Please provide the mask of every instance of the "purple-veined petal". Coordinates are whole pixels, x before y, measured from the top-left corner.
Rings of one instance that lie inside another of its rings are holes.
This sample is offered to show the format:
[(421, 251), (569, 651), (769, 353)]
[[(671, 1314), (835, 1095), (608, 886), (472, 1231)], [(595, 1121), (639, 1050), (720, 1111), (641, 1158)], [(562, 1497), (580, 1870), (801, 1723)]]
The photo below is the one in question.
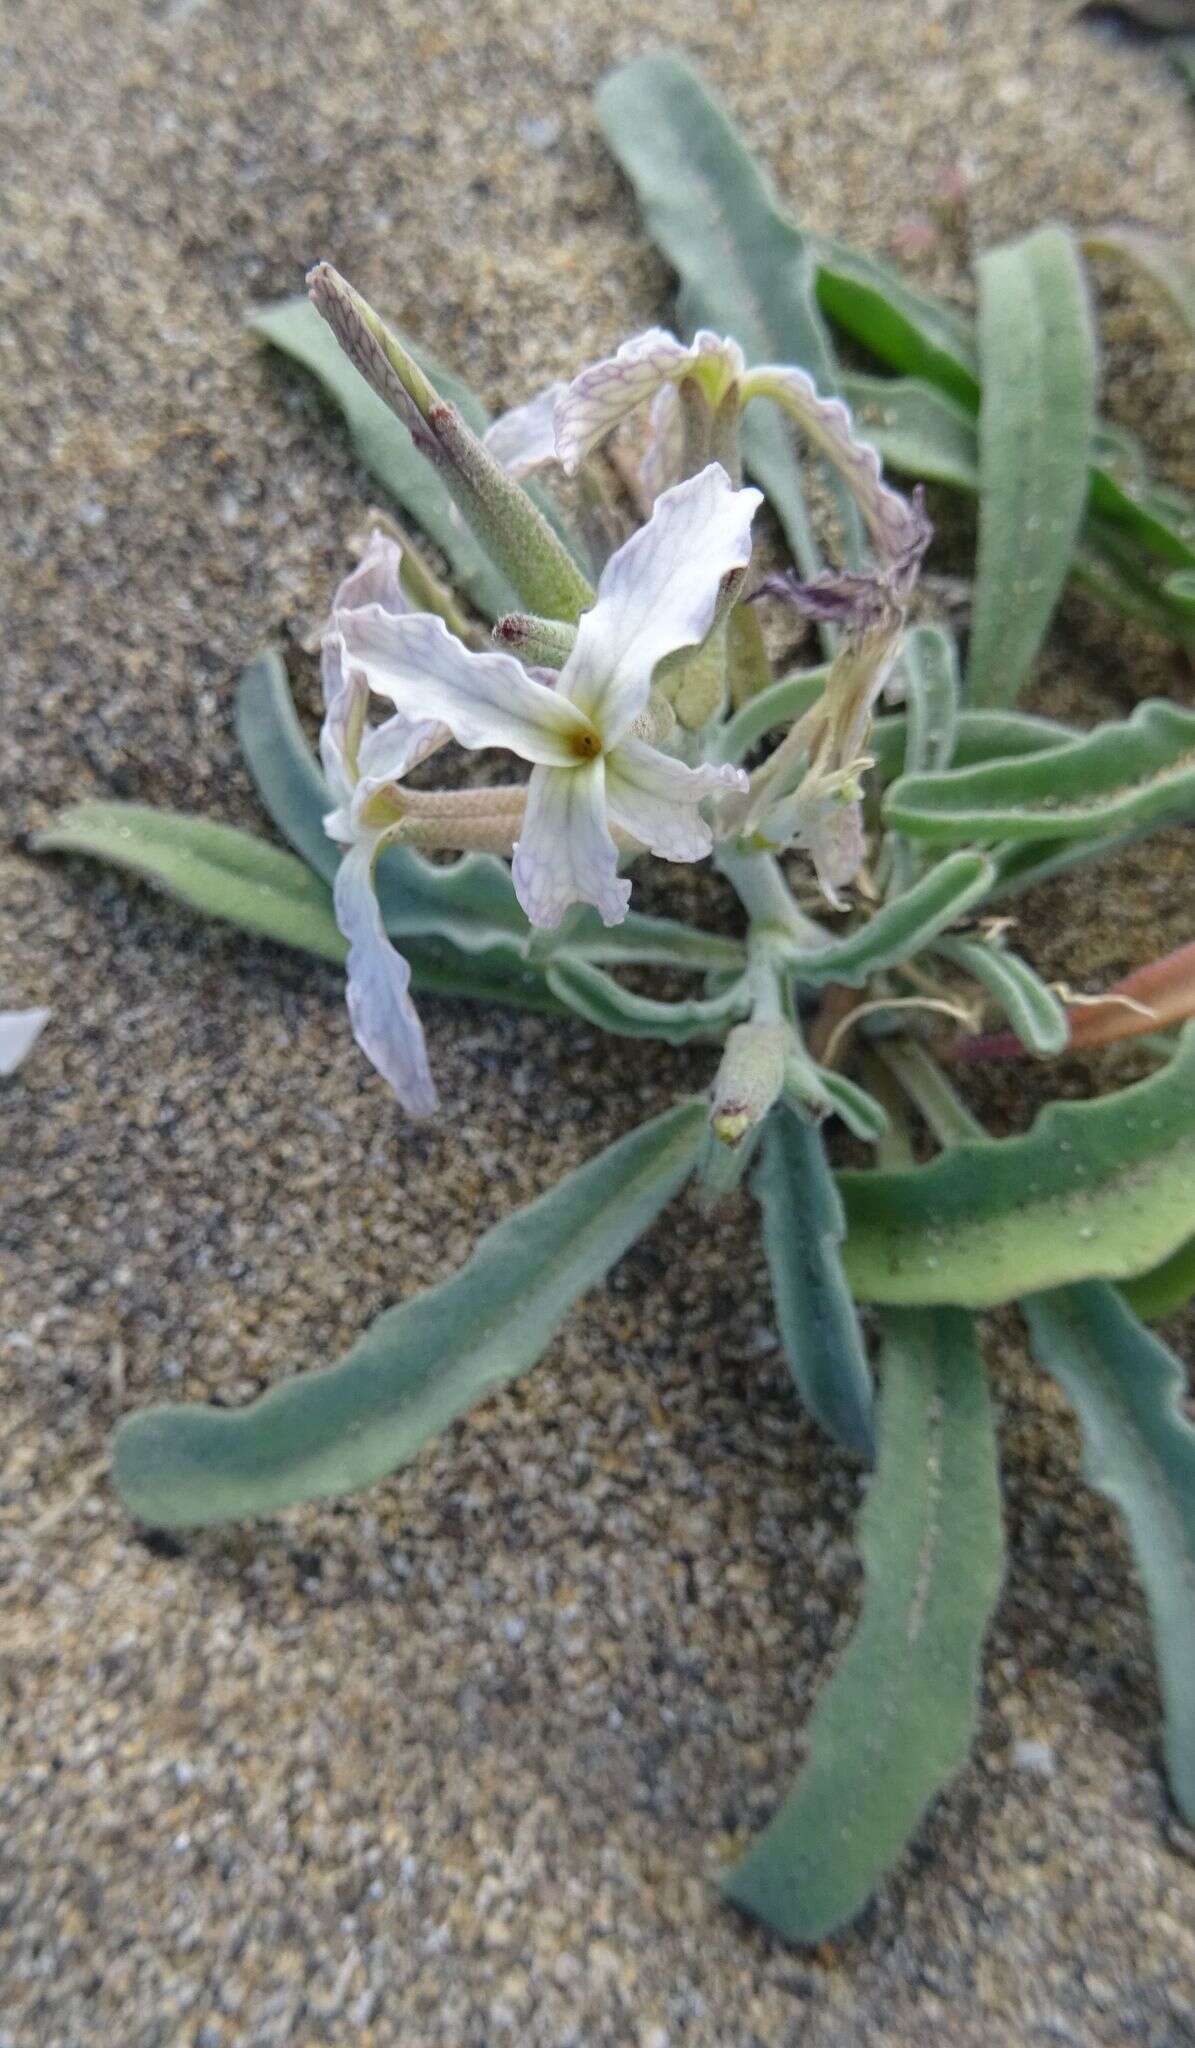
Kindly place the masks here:
[(572, 903), (593, 904), (607, 925), (619, 924), (627, 913), (631, 885), (617, 876), (618, 854), (606, 820), (604, 762), (600, 758), (569, 770), (537, 765), (530, 778), (525, 818), (512, 863), (512, 877), (518, 898), (531, 924), (541, 928), (555, 929)]
[(653, 397), (661, 384), (684, 372), (693, 353), (669, 331), (655, 327), (621, 344), (615, 355), (588, 366), (563, 390), (555, 405), (555, 444), (557, 457), (569, 476), (617, 424)]
[(587, 367), (564, 389), (555, 410), (556, 454), (567, 474), (573, 474), (582, 461), (617, 424), (655, 395), (661, 385), (695, 373), (707, 387), (707, 396), (716, 404), (726, 386), (742, 373), (744, 360), (739, 344), (702, 329), (688, 347), (667, 330), (654, 328), (623, 343), (613, 356)]
[(562, 382), (556, 382), (530, 401), (506, 412), (491, 424), (483, 438), (486, 449), (513, 478), (520, 479), (557, 460), (554, 423), (556, 404), (569, 387)]
[(840, 475), (858, 504), (883, 565), (907, 575), (914, 573), (930, 537), (930, 528), (919, 501), (907, 499), (883, 483), (880, 459), (875, 449), (855, 436), (850, 410), (840, 399), (820, 396), (811, 378), (799, 368), (768, 364), (748, 371), (741, 384), (744, 403), (754, 397), (771, 397), (793, 417), (809, 441)]
[(26, 1010), (0, 1012), (0, 1076), (7, 1077), (14, 1073), (29, 1053), (51, 1016), (50, 1010), (45, 1008), (31, 1008)]
[(612, 556), (602, 573), (594, 606), (579, 621), (576, 641), (562, 672), (558, 689), (594, 722), (608, 748), (617, 743), (647, 704), (653, 670), (666, 655), (702, 641), (712, 625), (725, 577), (747, 566), (751, 552), (751, 524), (762, 495), (755, 489), (734, 489), (723, 467), (713, 462), (697, 476), (667, 490), (656, 503), (651, 519)]
[(675, 384), (667, 382), (660, 386), (651, 402), (648, 435), (639, 470), (639, 485), (645, 499), (653, 505), (662, 492), (677, 482), (681, 474), (684, 450), (684, 424), (681, 404)]
[(343, 671), (337, 634), (337, 614), (369, 604), (378, 604), (395, 616), (411, 611), (412, 607), (401, 586), (402, 549), (399, 543), (379, 529), (373, 529), (358, 562), (341, 581), (335, 593), (321, 636), (321, 674), (325, 706), (331, 705), (343, 681)]
[(357, 781), (357, 764), (368, 709), (369, 691), (363, 674), (345, 671), (338, 654), (335, 667), (339, 680), (332, 694), (328, 696), (319, 739), (319, 751), (324, 774), (337, 809), (332, 817), (344, 817), (344, 829), (334, 829), (331, 817), (324, 822), (332, 837), (342, 839), (352, 835), (346, 817)]
[(513, 657), (499, 652), (472, 653), (455, 638), (439, 618), (422, 612), (395, 619), (376, 605), (340, 615), (339, 624), (345, 665), (360, 669), (374, 693), (390, 700), (405, 718), (441, 722), (465, 749), (502, 747), (533, 763), (572, 764), (593, 754), (596, 740), (590, 720), (557, 691), (533, 680)]
[(624, 739), (606, 758), (606, 803), (611, 820), (661, 858), (685, 863), (701, 859), (712, 850), (712, 833), (697, 807), (704, 798), (729, 789), (746, 790), (749, 778), (738, 769), (706, 764), (693, 768), (638, 739)]
[(347, 969), (347, 1006), (356, 1042), (412, 1116), (431, 1115), (437, 1104), (422, 1027), (409, 993), (410, 968), (386, 935), (373, 884), (373, 867), (383, 834), (357, 840), (345, 855), (335, 877), (334, 898), (335, 918), (349, 946)]

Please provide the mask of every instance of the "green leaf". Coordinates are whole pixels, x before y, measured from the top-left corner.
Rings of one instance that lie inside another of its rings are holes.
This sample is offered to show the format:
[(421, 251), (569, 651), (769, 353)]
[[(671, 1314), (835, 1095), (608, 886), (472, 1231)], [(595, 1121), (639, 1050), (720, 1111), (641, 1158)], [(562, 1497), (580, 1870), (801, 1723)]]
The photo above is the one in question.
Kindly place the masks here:
[(879, 1143), (889, 1129), (889, 1119), (881, 1103), (866, 1090), (833, 1069), (817, 1068), (818, 1080), (834, 1112), (858, 1138), (873, 1145)]
[(1080, 262), (1072, 238), (1062, 228), (1048, 227), (979, 258), (979, 343), (983, 391), (979, 421), (980, 507), (977, 571), (968, 677), (970, 701), (977, 706), (1014, 701), (1037, 654), (1064, 583), (1083, 517), (1095, 416), (1095, 342)]
[(740, 708), (716, 736), (717, 760), (737, 765), (770, 731), (791, 725), (822, 695), (829, 672), (828, 664), (783, 677), (760, 692)]
[(856, 341), (894, 369), (942, 389), (972, 414), (979, 406), (978, 368), (972, 323), (955, 309), (916, 290), (894, 270), (863, 252), (838, 242), (819, 240), (816, 245), (816, 293), (821, 309)]
[(970, 852), (954, 854), (935, 866), (904, 893), (884, 904), (852, 931), (817, 951), (788, 954), (798, 983), (816, 986), (832, 981), (860, 988), (875, 974), (917, 954), (940, 933), (986, 897), (995, 876), (994, 866), (984, 855)]
[(861, 434), (876, 448), (886, 468), (920, 480), (937, 483), (975, 495), (979, 486), (977, 429), (973, 412), (930, 384), (916, 378), (890, 378), (844, 372), (841, 386)]
[[(595, 98), (596, 116), (610, 148), (635, 187), (648, 231), (680, 278), (679, 318), (688, 333), (703, 325), (740, 341), (749, 364), (780, 363), (805, 367), (823, 394), (837, 389), (833, 354), (813, 296), (812, 255), (805, 237), (778, 207), (776, 197), (727, 115), (694, 72), (672, 55), (640, 58), (606, 77)], [(772, 406), (754, 405), (743, 418), (743, 459), (774, 505), (798, 563), (807, 576), (822, 566), (808, 517), (790, 429)], [(850, 557), (858, 556), (863, 542), (859, 517), (850, 495), (833, 481)]]
[(304, 733), (292, 699), (285, 665), (278, 649), (267, 647), (248, 663), (241, 675), (236, 702), (236, 735), (249, 772), (265, 809), (291, 847), (328, 883), (334, 879), (342, 851), (325, 833), (323, 820), (334, 806), (327, 784)]
[(1190, 814), (1195, 804), (1195, 715), (1164, 699), (1141, 703), (1127, 721), (1113, 721), (1034, 756), (898, 779), (886, 793), (882, 812), (887, 823), (912, 836), (943, 845), (990, 841), (1078, 839), (1134, 829)]
[(932, 1799), (965, 1763), (977, 1722), (977, 1690), (983, 1640), (1003, 1575), (1003, 1547), (995, 1434), (986, 1380), (969, 1318), (949, 1309), (887, 1316), (879, 1416), (879, 1460), (860, 1524), (865, 1578), (861, 1617), (844, 1657), (818, 1699), (809, 1726), (809, 1759), (782, 1810), (723, 1882), (728, 1898), (791, 1942), (815, 1942), (856, 1916), (899, 1856)]
[(934, 772), (950, 766), (959, 718), (959, 688), (957, 654), (952, 636), (937, 625), (918, 625), (907, 633), (902, 644), (899, 668), (905, 686), (906, 714), (905, 773)]
[(193, 909), (224, 920), (256, 934), (340, 963), (347, 951), (332, 914), (330, 891), (301, 860), (236, 828), (202, 818), (131, 803), (88, 801), (63, 811), (35, 840), (35, 850), (87, 854), (131, 871)]
[[(1044, 751), (1074, 738), (1073, 730), (1050, 719), (1015, 712), (976, 712), (963, 710), (955, 721), (951, 761), (954, 768)], [(868, 742), (881, 782), (890, 783), (903, 773), (907, 753), (908, 723), (905, 713), (887, 714), (877, 719)]]
[(969, 939), (947, 938), (938, 941), (934, 950), (973, 977), (993, 998), (1025, 1047), (1040, 1057), (1055, 1056), (1065, 1048), (1069, 1037), (1067, 1014), (1061, 1001), (1020, 956), (998, 945)]
[(1030, 1298), (1023, 1305), (1037, 1362), (1059, 1382), (1078, 1413), (1084, 1431), (1086, 1478), (1121, 1509), (1127, 1523), (1150, 1610), (1166, 1719), (1165, 1748), (1167, 1772), (1176, 1803), (1187, 1821), (1195, 1824), (1195, 1430), (1181, 1412), (1187, 1374), (1173, 1352), (1139, 1324), (1113, 1287), (1092, 1283)]
[(858, 1297), (886, 1304), (951, 1303), (977, 1309), (1080, 1279), (1124, 1279), (1154, 1267), (1195, 1231), (1195, 1026), (1188, 1026), (1169, 1065), (1141, 1081), (1099, 1101), (1052, 1103), (1023, 1136), (961, 1144), (924, 1166), (893, 1172), (846, 1171), (838, 1177), (849, 1224), (843, 1260)]
[(116, 1432), (114, 1482), (129, 1512), (155, 1527), (184, 1527), (273, 1512), (285, 1505), (369, 1487), (412, 1457), (433, 1435), (535, 1363), (573, 1303), (597, 1283), (653, 1221), (691, 1171), (705, 1132), (707, 1104), (683, 1101), (610, 1147), (526, 1208), (487, 1232), (464, 1267), (447, 1281), (383, 1313), (337, 1366), (289, 1378), (241, 1410), (172, 1404), (131, 1416)]
[[(333, 915), (330, 889), (297, 857), (230, 826), (194, 816), (125, 803), (88, 802), (64, 811), (35, 841), (35, 850), (85, 854), (123, 868), (196, 910), (267, 938), (342, 965), (346, 950)], [(427, 938), (403, 938), (402, 945), (417, 991), (508, 1004), (556, 1015), (561, 1008), (538, 973), (530, 969), (508, 940), (468, 954), (429, 930)]]
[(842, 1206), (817, 1128), (780, 1103), (766, 1120), (760, 1164), (752, 1183), (762, 1211), (763, 1237), (781, 1334), (790, 1370), (803, 1402), (820, 1425), (839, 1445), (870, 1461), (874, 1452), (871, 1376), (859, 1321), (842, 1269), (840, 1247), (846, 1229)]
[(1154, 1321), (1183, 1309), (1195, 1294), (1195, 1235), (1188, 1239), (1167, 1259), (1151, 1270), (1120, 1283), (1120, 1290), (1134, 1313), (1147, 1321)]
[(582, 960), (558, 956), (551, 959), (546, 968), (547, 985), (561, 1003), (588, 1022), (613, 1035), (636, 1038), (651, 1037), (679, 1046), (697, 1039), (720, 1040), (733, 1023), (747, 1014), (752, 1002), (744, 981), (736, 980), (728, 990), (709, 998), (684, 1001), (661, 1001), (641, 996), (622, 987), (612, 976)]
[[(250, 328), (312, 373), (345, 419), (355, 451), (369, 471), (451, 563), (455, 584), (487, 615), (493, 618), (519, 608), (518, 596), (453, 510), (450, 496), (426, 461), (417, 453), (406, 429), (343, 354), (329, 327), (305, 298), (294, 298), (260, 310), (249, 321)], [(445, 396), (460, 406), (464, 388), (436, 372)], [(460, 407), (475, 430), (486, 423), (484, 412), (468, 400)]]

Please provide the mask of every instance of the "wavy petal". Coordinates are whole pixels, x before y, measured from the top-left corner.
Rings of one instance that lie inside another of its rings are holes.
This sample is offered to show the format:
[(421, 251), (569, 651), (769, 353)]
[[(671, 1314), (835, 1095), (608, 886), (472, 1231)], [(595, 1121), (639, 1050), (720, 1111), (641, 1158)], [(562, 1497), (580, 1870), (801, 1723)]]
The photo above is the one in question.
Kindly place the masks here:
[(645, 498), (651, 504), (680, 478), (684, 451), (684, 423), (681, 405), (675, 384), (668, 382), (660, 386), (651, 402), (648, 434), (639, 469), (639, 484)]
[(556, 406), (569, 387), (559, 380), (530, 401), (503, 414), (490, 425), (483, 438), (486, 449), (513, 478), (520, 479), (557, 460), (554, 423)]
[(379, 603), (387, 612), (396, 616), (413, 609), (401, 586), (402, 549), (398, 542), (379, 529), (373, 529), (358, 562), (341, 581), (334, 595), (327, 619), (321, 631), (321, 673), (325, 706), (329, 706), (343, 683), (343, 673), (339, 644), (334, 637), (337, 631), (337, 613)]
[(531, 774), (523, 831), (515, 847), (512, 876), (518, 898), (531, 924), (554, 930), (572, 903), (593, 904), (607, 926), (619, 923), (627, 915), (631, 885), (617, 876), (618, 854), (606, 820), (604, 762), (600, 759), (568, 770), (537, 765)]
[(712, 625), (724, 580), (750, 562), (752, 518), (762, 499), (757, 489), (735, 489), (720, 464), (710, 464), (697, 476), (661, 494), (650, 520), (613, 555), (601, 575), (595, 604), (579, 621), (576, 642), (561, 674), (558, 690), (593, 721), (608, 748), (616, 744), (647, 705), (654, 668), (666, 655), (702, 641)]
[(429, 1067), (422, 1025), (409, 994), (410, 968), (386, 935), (373, 884), (373, 867), (383, 834), (359, 839), (346, 854), (337, 873), (334, 889), (335, 916), (349, 947), (347, 967), (347, 1007), (357, 1043), (411, 1116), (425, 1116), (436, 1110), (437, 1098)]
[(693, 353), (668, 330), (654, 328), (621, 344), (615, 355), (588, 366), (563, 390), (555, 406), (555, 444), (557, 458), (570, 476), (608, 433), (632, 412), (651, 399), (661, 384), (685, 373)]
[(883, 565), (911, 581), (930, 538), (930, 528), (918, 497), (910, 501), (883, 483), (880, 459), (875, 449), (855, 436), (851, 414), (842, 400), (820, 396), (811, 378), (800, 368), (771, 365), (751, 369), (742, 380), (743, 403), (754, 397), (771, 397), (793, 417), (809, 441), (839, 474), (858, 504)]
[(498, 652), (473, 653), (456, 640), (439, 618), (422, 612), (395, 619), (376, 604), (341, 615), (338, 621), (345, 664), (361, 670), (375, 694), (388, 698), (407, 719), (442, 721), (459, 744), (469, 749), (502, 747), (533, 763), (566, 765), (592, 754), (594, 737), (591, 722), (556, 690), (532, 679), (514, 657)]
[(606, 803), (611, 820), (662, 859), (688, 863), (704, 857), (712, 850), (712, 833), (697, 808), (703, 799), (726, 789), (745, 790), (749, 780), (740, 770), (706, 764), (692, 768), (638, 739), (625, 739), (606, 758)]

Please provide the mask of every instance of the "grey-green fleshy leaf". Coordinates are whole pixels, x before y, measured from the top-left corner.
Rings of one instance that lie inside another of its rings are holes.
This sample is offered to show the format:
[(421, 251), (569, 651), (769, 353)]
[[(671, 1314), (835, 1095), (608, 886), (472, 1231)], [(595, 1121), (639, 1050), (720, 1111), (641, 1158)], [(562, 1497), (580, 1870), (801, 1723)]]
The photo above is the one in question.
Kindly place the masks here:
[(87, 801), (62, 812), (35, 840), (35, 850), (86, 854), (130, 870), (190, 907), (257, 934), (339, 963), (345, 958), (345, 946), (333, 917), (330, 891), (301, 859), (236, 828), (205, 818), (130, 803)]
[[(807, 369), (823, 394), (836, 390), (835, 360), (814, 297), (811, 253), (805, 236), (779, 208), (774, 194), (722, 107), (695, 73), (673, 55), (643, 56), (605, 78), (595, 98), (596, 114), (606, 140), (636, 189), (648, 231), (680, 278), (679, 318), (688, 332), (702, 325), (739, 340), (751, 365), (769, 361)], [(805, 505), (791, 431), (775, 408), (759, 404), (745, 413), (742, 437), (744, 459), (773, 504), (803, 574), (815, 575), (821, 564)], [(854, 502), (833, 480), (849, 558), (861, 552), (862, 529)]]
[(782, 1810), (723, 1881), (728, 1898), (791, 1942), (815, 1942), (856, 1916), (903, 1851), (930, 1802), (964, 1764), (976, 1727), (980, 1653), (1004, 1569), (995, 1431), (986, 1379), (969, 1317), (941, 1308), (886, 1316), (878, 1421), (879, 1463), (863, 1512), (860, 1535), (865, 1574), (862, 1608), (855, 1635), (817, 1701), (809, 1726), (809, 1758)]
[(1195, 811), (1195, 714), (1163, 699), (1140, 704), (1128, 720), (1109, 722), (1046, 752), (933, 774), (901, 777), (888, 789), (883, 806), (884, 821), (906, 833), (934, 844), (1095, 838), (1185, 816)]
[[(258, 935), (341, 965), (346, 949), (333, 915), (331, 893), (325, 882), (295, 855), (235, 828), (204, 818), (134, 804), (92, 801), (67, 809), (35, 839), (36, 851), (84, 854), (130, 871), (193, 909)], [(417, 991), (505, 1003), (557, 1015), (561, 1008), (541, 976), (526, 964), (515, 942), (492, 934), (493, 944), (463, 952), (428, 923), (427, 936), (401, 940)]]
[[(1041, 752), (1064, 743), (1075, 736), (1072, 729), (1049, 719), (1016, 712), (963, 710), (955, 721), (951, 762), (955, 768)], [(868, 743), (881, 782), (893, 782), (903, 771), (907, 752), (908, 722), (904, 712), (882, 715), (874, 724)]]
[(1091, 1283), (1029, 1298), (1023, 1304), (1036, 1359), (1059, 1383), (1079, 1414), (1085, 1441), (1084, 1475), (1124, 1513), (1149, 1605), (1165, 1711), (1165, 1751), (1168, 1777), (1175, 1800), (1187, 1822), (1195, 1823), (1195, 1431), (1180, 1409), (1187, 1378), (1179, 1359), (1155, 1336), (1143, 1328), (1112, 1286)]
[(171, 1404), (132, 1416), (117, 1431), (114, 1450), (115, 1484), (128, 1510), (143, 1522), (160, 1527), (184, 1527), (271, 1513), (292, 1503), (340, 1494), (371, 1485), (410, 1459), (433, 1435), (535, 1363), (570, 1308), (646, 1230), (692, 1169), (706, 1126), (706, 1104), (687, 1100), (622, 1139), (482, 1238), (468, 1262), (451, 1279), (383, 1313), (338, 1365), (285, 1380), (242, 1410)]
[(623, 988), (611, 975), (581, 959), (555, 956), (546, 965), (547, 986), (561, 1003), (588, 1022), (615, 1036), (657, 1038), (677, 1046), (696, 1040), (716, 1040), (724, 1037), (730, 1026), (749, 1012), (751, 1000), (744, 981), (738, 980), (724, 992), (708, 998), (661, 1002)]
[(821, 949), (789, 955), (795, 976), (800, 984), (823, 985), (830, 981), (860, 988), (875, 974), (917, 954), (952, 923), (984, 900), (995, 876), (994, 866), (983, 854), (961, 851), (936, 865), (906, 891), (875, 910), (859, 927)]
[[(408, 431), (343, 354), (330, 328), (305, 298), (293, 298), (255, 312), (249, 323), (251, 329), (314, 374), (345, 420), (356, 452), (374, 477), (448, 559), (457, 587), (491, 619), (520, 608), (517, 593), (491, 561), (453, 508), (449, 494), (425, 460), (415, 449)], [(453, 388), (453, 403), (460, 398), (460, 387)], [(468, 422), (477, 428), (477, 416)]]
[(903, 680), (906, 706), (905, 773), (935, 772), (948, 767), (952, 758), (959, 714), (959, 685), (957, 653), (952, 636), (938, 625), (917, 625), (907, 633), (902, 644), (897, 674)]
[(1002, 946), (971, 939), (945, 938), (938, 941), (934, 950), (977, 980), (994, 999), (1026, 1049), (1041, 1057), (1055, 1056), (1065, 1048), (1070, 1035), (1064, 1004), (1021, 957)]
[(963, 1142), (928, 1165), (887, 1172), (851, 1171), (838, 1175), (849, 1226), (843, 1265), (859, 1299), (889, 1304), (951, 1303), (976, 1309), (1087, 1278), (1121, 1280), (1152, 1269), (1195, 1232), (1195, 1025), (1188, 1025), (1169, 1064), (1145, 1079), (1097, 1101), (1051, 1103), (1021, 1137)]
[[(578, 909), (546, 948), (530, 932), (505, 863), (489, 855), (467, 854), (446, 867), (433, 864), (411, 849), (393, 846), (380, 855), (376, 883), (387, 929), (398, 940), (445, 938), (465, 952), (509, 943), (533, 963), (561, 949), (595, 961), (663, 964), (699, 971), (734, 968), (742, 964), (743, 948), (735, 941), (670, 920), (630, 913), (620, 926), (607, 929), (592, 909)], [(296, 715), (283, 663), (275, 650), (267, 650), (245, 668), (238, 695), (237, 730), (246, 761), (266, 809), (290, 844), (330, 883), (334, 877), (341, 852), (323, 830), (323, 818), (332, 806), (327, 786)]]
[(873, 1145), (879, 1143), (889, 1129), (889, 1119), (882, 1105), (866, 1090), (834, 1069), (818, 1068), (820, 1084), (834, 1112), (858, 1138)]
[(968, 673), (969, 700), (976, 706), (1013, 703), (1027, 677), (1063, 587), (1083, 516), (1095, 419), (1096, 366), (1094, 333), (1079, 257), (1070, 234), (1052, 225), (980, 257), (978, 330), (982, 391), (979, 425), (980, 507), (977, 570)]
[(876, 448), (886, 468), (922, 481), (937, 483), (972, 494), (978, 491), (978, 438), (974, 414), (942, 390), (918, 378), (888, 378), (845, 372), (841, 379), (842, 389), (862, 436)]
[(829, 1435), (843, 1447), (870, 1461), (874, 1451), (871, 1375), (857, 1313), (842, 1268), (840, 1249), (846, 1226), (842, 1206), (817, 1128), (780, 1103), (768, 1118), (753, 1187), (761, 1206), (764, 1243), (780, 1330), (789, 1367), (804, 1404)]
[(828, 665), (784, 676), (761, 691), (742, 706), (715, 736), (716, 759), (736, 765), (770, 732), (793, 723), (822, 695), (829, 672)]

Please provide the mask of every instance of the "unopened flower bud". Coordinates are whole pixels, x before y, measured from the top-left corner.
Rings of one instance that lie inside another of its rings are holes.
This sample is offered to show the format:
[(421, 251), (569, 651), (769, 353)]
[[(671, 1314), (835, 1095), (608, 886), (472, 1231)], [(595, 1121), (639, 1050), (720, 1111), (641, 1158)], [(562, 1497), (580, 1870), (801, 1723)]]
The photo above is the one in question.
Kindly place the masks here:
[(715, 1137), (727, 1146), (735, 1147), (766, 1117), (785, 1085), (786, 1059), (794, 1045), (793, 1035), (787, 1024), (747, 1022), (737, 1026), (730, 1032), (714, 1087), (710, 1124)]
[(593, 603), (594, 592), (572, 556), (524, 489), (503, 468), (454, 408), (443, 400), (408, 351), (362, 297), (330, 265), (321, 262), (308, 275), (311, 302), (328, 323), (348, 358), (407, 427), (419, 451), (431, 462), (491, 559), (504, 572), (529, 610), (554, 618), (574, 620)]
[(502, 647), (517, 654), (525, 663), (558, 670), (563, 668), (576, 640), (575, 628), (565, 622), (516, 612), (500, 618), (493, 628), (493, 638)]

